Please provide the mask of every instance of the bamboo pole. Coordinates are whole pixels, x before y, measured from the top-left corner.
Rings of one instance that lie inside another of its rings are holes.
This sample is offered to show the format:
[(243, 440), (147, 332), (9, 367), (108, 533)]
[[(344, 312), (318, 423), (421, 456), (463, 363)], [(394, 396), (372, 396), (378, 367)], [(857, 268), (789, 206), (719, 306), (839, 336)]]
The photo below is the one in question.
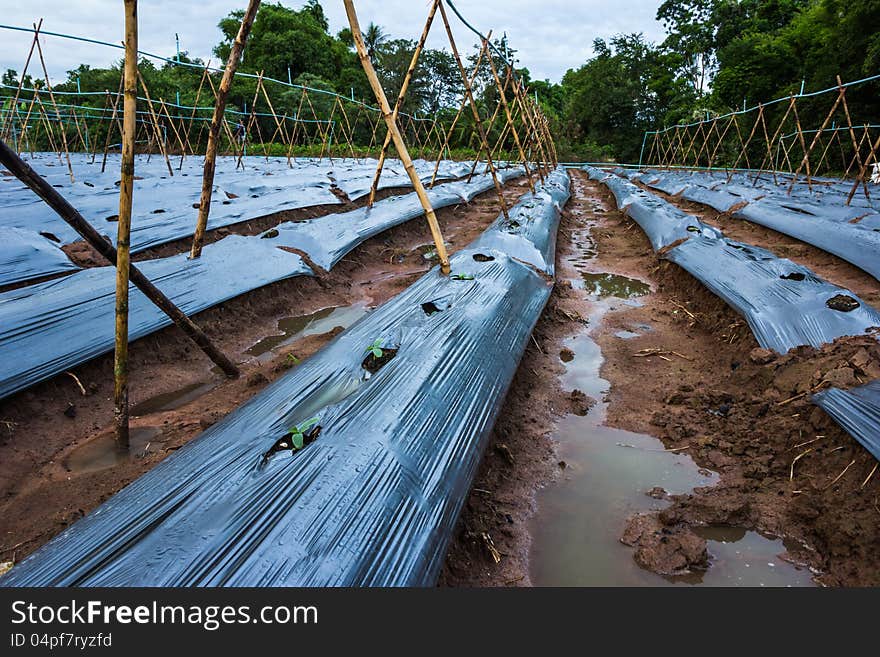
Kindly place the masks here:
[[(204, 84), (205, 78), (209, 73), (210, 60), (209, 59), (202, 74), (193, 105), (193, 107), (189, 122), (186, 129), (186, 142), (190, 145), (190, 149), (193, 155), (195, 155), (195, 148), (192, 147), (190, 140), (190, 136), (193, 122), (195, 119), (198, 108), (198, 105)], [(182, 170), (182, 165), (185, 158), (185, 154), (183, 154), (178, 165), (178, 170)], [(196, 141), (196, 146), (201, 136), (201, 129)]]
[(137, 0), (125, 0), (125, 44), (122, 155), (117, 241), (114, 368), (114, 413), (117, 447), (127, 450), (129, 446), (128, 362), (130, 237), (134, 168), (134, 147), (136, 126), (138, 69), (137, 64), (138, 36)]
[[(417, 66), (418, 60), (423, 49), (435, 16), (440, 0), (433, 0), (423, 31), (414, 51), (398, 95), (393, 112), (393, 117), (396, 122), (412, 77)], [(379, 157), (377, 166), (371, 186), (368, 204), (369, 208), (373, 206), (381, 175), (392, 139), (390, 130), (386, 135)]]
[(812, 189), (809, 157), (818, 142), (821, 135), (828, 124), (841, 101), (845, 96), (846, 88), (842, 86), (839, 89), (838, 95), (831, 109), (814, 137), (809, 148), (805, 154), (801, 163), (795, 172), (792, 180), (788, 188), (788, 193), (790, 194), (795, 184), (802, 169), (806, 164), (807, 170), (807, 180), (808, 186)]
[[(468, 76), (459, 54), (443, 3), (438, 4), (441, 15), (449, 40), (453, 56), (458, 66), (463, 82), (467, 85), (465, 90), (482, 144), (482, 148), (485, 152), (502, 212), (505, 220), (509, 220), (509, 212), (491, 155), (491, 151), (479, 111), (475, 101), (471, 87), (468, 83)], [(491, 52), (488, 56), (491, 58)]]
[(31, 43), (29, 50), (14, 98), (12, 109), (13, 111), (10, 116), (10, 124), (8, 125), (4, 122), (2, 138), (6, 139), (8, 135), (8, 129), (11, 125), (17, 112), (18, 101), (32, 56), (39, 37), (39, 33), (44, 18), (40, 18), (39, 23), (35, 26), (34, 37)]
[[(41, 47), (38, 39), (36, 39), (36, 46), (38, 54), (44, 74), (49, 95), (51, 101), (60, 125), (60, 113), (57, 106), (47, 70)], [(61, 132), (61, 136), (71, 182), (74, 182), (74, 176), (71, 163), (65, 131), (62, 125)], [(36, 30), (36, 23), (33, 28)]]
[[(494, 64), (491, 52), (488, 60), (492, 74), (496, 84), (500, 97), (500, 102), (503, 107), (510, 131), (513, 134), (514, 140), (520, 154), (526, 174), (530, 191), (534, 193), (535, 189), (531, 171), (528, 165), (527, 158), (518, 133), (514, 125), (513, 120), (507, 100), (505, 91), (503, 87)], [(488, 39), (485, 39), (486, 47), (488, 47)], [(493, 156), (490, 151), (489, 160)]]
[(438, 221), (429, 199), (411, 159), (405, 143), (401, 135), (384, 91), (379, 81), (368, 54), (360, 28), (352, 0), (343, 0), (357, 51), (366, 75), (378, 102), (387, 127), (392, 134), (392, 139), (399, 156), (403, 163), (424, 210), (435, 245), (440, 262), (442, 275), (450, 275), (450, 265), (445, 245)]
[(186, 145), (180, 133), (177, 129), (169, 112), (168, 111), (167, 106), (163, 98), (159, 98), (161, 112), (164, 116), (170, 126), (183, 155), (186, 151)]
[(157, 115), (155, 111), (149, 91), (145, 81), (139, 70), (136, 70), (137, 77), (144, 91), (155, 134), (155, 137), (165, 161), (170, 176), (173, 177), (173, 168), (170, 161), (165, 144), (165, 135), (160, 126)]
[(847, 207), (851, 202), (853, 197), (860, 183), (864, 181), (867, 168), (871, 165), (873, 160), (876, 159), (877, 153), (880, 149), (880, 134), (878, 137), (860, 170), (859, 174), (848, 195), (846, 203)]
[(198, 258), (201, 254), (204, 235), (206, 231), (213, 188), (216, 160), (217, 144), (221, 123), (225, 123), (224, 112), (228, 93), (245, 44), (260, 5), (260, 0), (249, 0), (249, 4), (243, 17), (240, 28), (232, 47), (223, 77), (220, 83), (208, 138), (208, 143), (205, 158), (202, 189), (196, 227), (191, 250), (191, 258)]
[[(221, 121), (223, 128), (234, 154), (237, 153), (237, 148), (235, 145), (236, 142), (227, 121), (225, 119), (225, 112), (221, 117)], [(218, 99), (218, 93), (209, 74), (206, 78), (208, 82), (216, 103)], [(209, 133), (210, 131), (210, 125), (209, 127)], [(201, 137), (201, 130), (200, 135)]]
[(240, 151), (239, 150), (236, 166), (236, 170), (240, 167), (244, 169), (243, 163), (242, 162), (247, 143), (249, 140), (249, 135), (256, 118), (256, 105), (263, 76), (263, 70), (258, 75), (255, 91), (251, 106), (251, 111), (245, 128), (244, 137)]
[[(861, 165), (861, 156), (857, 144), (854, 129), (853, 129), (851, 117), (846, 99), (844, 94), (842, 99), (842, 103), (847, 123), (849, 133), (858, 163)], [(870, 199), (870, 195), (868, 189), (867, 182), (863, 180), (863, 187), (866, 198)], [(837, 75), (837, 81), (840, 88), (843, 88), (843, 84), (840, 75)], [(840, 142), (839, 135), (837, 140)]]
[[(467, 106), (468, 100), (467, 96), (463, 95), (462, 101), (456, 115), (453, 120), (448, 130), (443, 144), (440, 150), (433, 175), (429, 186), (433, 188), (438, 174), (440, 162), (442, 159), (443, 151), (448, 149), (449, 144), (456, 126), (464, 111)], [(478, 74), (482, 59), (485, 52), (485, 48), (481, 48), (480, 52), (477, 59), (470, 79), (469, 84), (473, 84)]]
[(118, 102), (124, 88), (124, 72), (120, 79), (119, 88), (115, 97), (113, 100), (113, 109), (106, 137), (101, 169), (101, 173), (104, 173), (106, 165), (111, 135), (114, 123), (114, 121), (119, 128), (118, 119)]

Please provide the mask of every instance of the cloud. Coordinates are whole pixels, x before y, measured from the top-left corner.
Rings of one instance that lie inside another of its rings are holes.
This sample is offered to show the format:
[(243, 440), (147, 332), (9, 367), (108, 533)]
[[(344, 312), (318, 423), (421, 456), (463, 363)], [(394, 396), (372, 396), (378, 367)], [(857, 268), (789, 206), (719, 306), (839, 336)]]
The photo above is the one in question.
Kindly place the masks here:
[[(522, 65), (528, 67), (535, 78), (559, 81), (566, 70), (580, 66), (592, 53), (592, 43), (595, 38), (607, 38), (618, 33), (643, 32), (648, 40), (658, 41), (663, 38), (662, 26), (653, 19), (661, 0), (630, 0), (624, 3), (598, 0), (457, 0), (453, 3), (471, 23), (485, 33), (492, 29), (497, 36), (507, 33)], [(175, 33), (179, 34), (181, 49), (201, 58), (212, 58), (212, 47), (222, 38), (216, 23), (232, 10), (245, 8), (246, 0), (203, 0), (199, 2), (183, 2), (168, 0), (150, 0), (139, 3), (140, 50), (172, 57), (175, 51)], [(117, 43), (123, 39), (123, 9), (120, 0), (40, 0), (39, 9), (44, 20), (43, 29)], [(429, 8), (428, 0), (356, 0), (356, 6), (362, 26), (374, 21), (395, 37), (418, 38)], [(121, 57), (121, 50), (49, 37), (42, 40), (51, 79), (57, 81), (66, 78), (66, 71), (84, 62), (96, 67), (107, 66)], [(29, 34), (0, 30), (0, 68), (22, 69), (31, 38)], [(8, 25), (29, 26), (39, 18), (27, 3), (11, 3), (4, 9), (2, 21)], [(341, 0), (322, 0), (333, 33), (348, 25)], [(476, 38), (449, 12), (455, 36), (461, 51), (469, 51)], [(429, 45), (436, 48), (446, 45), (445, 31), (438, 16), (432, 29)], [(299, 7), (303, 2), (285, 2), (288, 6)], [(38, 70), (39, 62), (32, 62), (30, 71)]]

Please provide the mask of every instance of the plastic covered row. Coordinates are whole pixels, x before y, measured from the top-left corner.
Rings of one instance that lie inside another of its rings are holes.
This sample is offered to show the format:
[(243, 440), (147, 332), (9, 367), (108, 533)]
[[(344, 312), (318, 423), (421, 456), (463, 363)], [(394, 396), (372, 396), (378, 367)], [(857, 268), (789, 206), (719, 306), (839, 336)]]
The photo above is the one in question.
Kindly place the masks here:
[[(379, 201), (371, 208), (290, 224), (273, 239), (232, 235), (204, 247), (202, 258), (191, 260), (184, 254), (137, 263), (144, 273), (187, 314), (193, 314), (249, 291), (289, 277), (312, 273), (299, 256), (277, 247), (297, 246), (326, 270), (371, 235), (423, 214), (415, 193)], [(113, 328), (115, 269), (107, 266), (77, 271), (69, 276), (0, 294), (0, 399), (112, 350), (114, 342)], [(171, 321), (133, 286), (130, 304), (130, 335), (133, 340), (167, 326)], [(493, 186), (483, 175), (469, 184), (456, 182), (447, 193), (443, 184), (430, 191), (436, 208), (460, 203)]]
[[(342, 202), (333, 192), (334, 185), (341, 186), (352, 200), (369, 192), (376, 166), (375, 160), (295, 160), (289, 167), (285, 158), (243, 157), (243, 169), (238, 169), (236, 157), (218, 157), (208, 228), (212, 230), (278, 212), (322, 205), (336, 205)], [(174, 177), (170, 176), (163, 158), (138, 156), (133, 199), (131, 241), (132, 252), (137, 253), (193, 234), (202, 185), (202, 163), (197, 157), (184, 160), (179, 170), (177, 158), (173, 163)], [(26, 235), (30, 243), (46, 242), (30, 263), (22, 260), (29, 252), (20, 250), (15, 258), (20, 266), (13, 268), (0, 250), (0, 286), (63, 271), (56, 262), (65, 255), (56, 247), (54, 262), (46, 258), (53, 243), (68, 244), (80, 239), (79, 235), (19, 181), (9, 175), (0, 177), (0, 230), (12, 228)], [(93, 163), (87, 153), (71, 153), (75, 180), (71, 182), (66, 167), (52, 154), (40, 154), (31, 159), (32, 166), (62, 193), (98, 231), (115, 243), (117, 232), (119, 163), (117, 154), (111, 156), (102, 174), (100, 158)], [(404, 170), (396, 161), (390, 160), (378, 188), (412, 187), (408, 175), (397, 173), (395, 167)], [(442, 161), (437, 180), (444, 181), (468, 175), (471, 164)], [(420, 160), (415, 164), (420, 177), (428, 181), (433, 175), (434, 163)]]
[(79, 269), (54, 242), (38, 233), (15, 228), (0, 227), (0, 287), (48, 275), (72, 271)]
[(873, 327), (880, 326), (880, 314), (852, 292), (829, 283), (807, 268), (758, 247), (728, 239), (718, 230), (705, 224), (652, 194), (617, 176), (609, 176), (596, 169), (587, 169), (592, 178), (603, 181), (624, 202), (623, 211), (637, 222), (648, 237), (655, 251), (685, 269), (746, 319), (758, 343), (763, 347), (782, 353), (800, 345), (820, 346), (842, 336), (863, 334)]
[[(422, 215), (423, 209), (416, 194), (387, 198), (370, 208), (365, 206), (349, 212), (329, 215), (306, 221), (286, 222), (263, 234), (263, 239), (270, 239), (274, 245), (298, 249), (307, 253), (314, 263), (326, 270), (330, 269), (356, 245), (378, 233)], [(489, 175), (481, 175), (473, 178), (470, 183), (463, 182), (449, 182), (426, 191), (432, 206), (437, 209), (468, 202), (476, 195), (494, 188), (494, 182)]]
[[(496, 250), (489, 254), (470, 246), (451, 257), (453, 276), (441, 276), (436, 267), (406, 290), (354, 324), (317, 353), (21, 562), (0, 580), (6, 586), (433, 586), (493, 425), (534, 326), (550, 294), (552, 283), (532, 268)], [(298, 452), (282, 447), (289, 430), (306, 431), (311, 439)], [(534, 206), (549, 230), (559, 219)]]
[(880, 380), (876, 380), (865, 385), (847, 390), (832, 388), (813, 395), (812, 400), (825, 411), (842, 427), (877, 459), (880, 460)]
[(742, 174), (734, 174), (730, 181), (710, 172), (648, 172), (634, 178), (652, 187), (694, 202), (705, 204), (721, 212), (730, 212), (734, 218), (745, 220), (771, 229), (812, 245), (848, 261), (880, 280), (880, 215), (860, 193), (855, 196), (851, 205), (845, 203), (851, 184), (841, 185), (824, 180), (817, 180), (812, 191), (802, 183), (789, 195), (787, 191), (788, 176), (777, 176), (776, 182), (769, 174), (757, 181)]

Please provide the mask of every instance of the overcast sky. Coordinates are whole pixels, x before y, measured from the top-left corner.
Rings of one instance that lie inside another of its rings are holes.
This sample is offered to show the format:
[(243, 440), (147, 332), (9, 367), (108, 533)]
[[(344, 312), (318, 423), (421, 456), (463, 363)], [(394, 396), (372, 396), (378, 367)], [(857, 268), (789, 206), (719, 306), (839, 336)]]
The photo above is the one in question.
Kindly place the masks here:
[[(593, 39), (623, 32), (643, 32), (650, 41), (663, 40), (663, 29), (654, 19), (660, 0), (456, 0), (455, 5), (467, 19), (484, 33), (491, 29), (499, 36), (506, 31), (512, 47), (518, 49), (521, 64), (529, 68), (535, 78), (559, 81), (567, 69), (580, 66), (590, 55)], [(246, 0), (142, 0), (139, 4), (140, 50), (171, 57), (175, 49), (175, 32), (179, 34), (181, 49), (204, 59), (210, 58), (212, 47), (221, 39), (216, 23), (231, 10), (245, 8)], [(31, 2), (4, 1), (0, 20), (4, 25), (29, 26), (43, 17), (43, 29), (117, 43), (123, 39), (123, 0), (38, 0)], [(418, 38), (429, 7), (427, 0), (355, 0), (362, 27), (372, 21), (382, 26), (393, 37)], [(122, 54), (109, 48), (49, 37), (42, 40), (51, 79), (56, 81), (81, 62), (97, 67), (106, 66)], [(29, 35), (1, 29), (0, 34), (0, 68), (21, 71), (31, 39)], [(321, 0), (334, 34), (347, 24), (342, 0)], [(446, 44), (442, 23), (437, 19), (428, 44), (438, 48)], [(461, 48), (474, 42), (459, 23), (453, 27)], [(282, 3), (298, 9), (304, 2), (297, 0), (287, 0)]]

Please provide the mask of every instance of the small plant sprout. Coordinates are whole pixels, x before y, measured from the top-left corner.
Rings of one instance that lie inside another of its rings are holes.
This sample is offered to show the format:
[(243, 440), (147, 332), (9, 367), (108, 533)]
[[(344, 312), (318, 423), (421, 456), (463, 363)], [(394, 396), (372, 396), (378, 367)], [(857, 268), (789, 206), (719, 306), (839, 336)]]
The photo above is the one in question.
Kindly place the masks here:
[(294, 452), (303, 448), (305, 443), (305, 439), (308, 434), (310, 429), (318, 423), (318, 418), (313, 418), (303, 423), (295, 426), (289, 429), (287, 434), (291, 443)]
[(290, 354), (287, 354), (286, 360), (289, 364), (293, 365), (297, 365), (301, 362), (300, 361), (293, 353), (288, 353)]
[(261, 467), (265, 465), (273, 455), (279, 452), (286, 451), (296, 452), (304, 448), (307, 442), (310, 443), (317, 439), (321, 429), (318, 423), (318, 418), (313, 418), (301, 424), (291, 427), (282, 437), (278, 439), (270, 449), (262, 455), (261, 463)]
[(378, 359), (382, 357), (384, 352), (381, 346), (382, 339), (378, 337), (372, 344), (367, 347), (365, 351), (372, 354), (374, 358)]
[(466, 273), (457, 273), (450, 276), (454, 280), (458, 280), (463, 281), (474, 280), (474, 275)]

